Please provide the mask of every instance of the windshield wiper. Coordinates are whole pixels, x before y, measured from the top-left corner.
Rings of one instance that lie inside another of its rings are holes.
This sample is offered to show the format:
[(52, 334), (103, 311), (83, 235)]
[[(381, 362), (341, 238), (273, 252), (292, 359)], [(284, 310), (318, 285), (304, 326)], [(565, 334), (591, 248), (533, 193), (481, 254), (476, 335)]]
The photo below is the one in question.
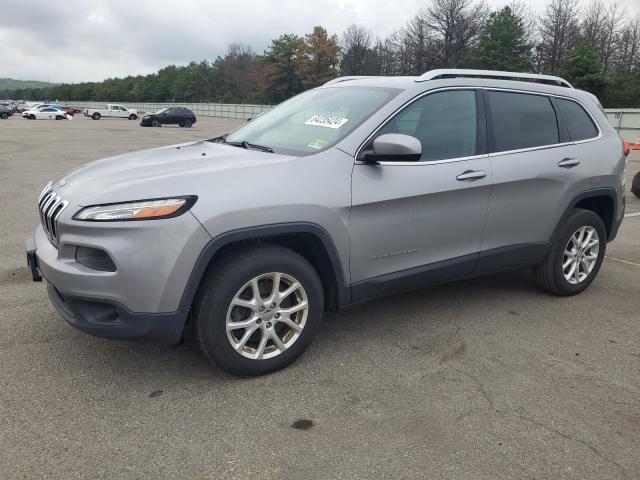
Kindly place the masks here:
[(274, 150), (270, 147), (252, 143), (247, 142), (246, 140), (240, 141), (234, 142), (236, 141), (227, 141), (225, 138), (224, 143), (229, 145), (241, 147), (247, 149), (253, 149), (270, 153), (274, 153)]
[(266, 152), (270, 153), (274, 153), (274, 150), (270, 147), (262, 145), (251, 143), (244, 140), (242, 141), (226, 141), (227, 134), (208, 140), (214, 143), (221, 143), (229, 145), (243, 148), (248, 149), (252, 149)]

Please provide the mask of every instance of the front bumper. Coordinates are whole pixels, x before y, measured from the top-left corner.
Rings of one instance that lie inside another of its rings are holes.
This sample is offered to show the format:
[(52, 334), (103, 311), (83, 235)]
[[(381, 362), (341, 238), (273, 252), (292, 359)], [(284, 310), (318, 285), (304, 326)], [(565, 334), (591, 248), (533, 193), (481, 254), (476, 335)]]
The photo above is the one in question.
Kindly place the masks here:
[[(190, 212), (171, 219), (143, 222), (116, 222), (108, 224), (74, 221), (70, 219), (71, 212), (64, 212), (68, 219), (59, 222), (60, 232), (58, 248), (51, 243), (40, 225), (33, 238), (27, 240), (27, 261), (34, 281), (47, 280), (50, 300), (62, 317), (75, 327), (90, 334), (107, 338), (148, 339), (167, 344), (179, 342), (191, 306), (181, 304), (182, 295), (198, 255), (211, 238)], [(100, 249), (107, 253), (114, 262), (115, 271), (94, 270), (76, 260), (76, 251), (79, 246)]]
[[(97, 337), (126, 340), (143, 340), (170, 346), (179, 344), (190, 312), (190, 306), (184, 306), (171, 313), (138, 313), (132, 312), (119, 303), (105, 300), (83, 298), (61, 294), (52, 283), (47, 282), (47, 292), (50, 300), (55, 309), (70, 325), (83, 332)], [(31, 272), (33, 281), (40, 282), (43, 278), (38, 265), (36, 244), (33, 238), (27, 238), (27, 265)]]
[(181, 307), (174, 313), (153, 314), (135, 313), (118, 304), (99, 300), (85, 299), (62, 295), (52, 284), (48, 284), (47, 289), (50, 300), (57, 312), (71, 325), (84, 333), (103, 338), (129, 340), (142, 340), (165, 345), (176, 345), (180, 343), (186, 321), (190, 311), (190, 307)]

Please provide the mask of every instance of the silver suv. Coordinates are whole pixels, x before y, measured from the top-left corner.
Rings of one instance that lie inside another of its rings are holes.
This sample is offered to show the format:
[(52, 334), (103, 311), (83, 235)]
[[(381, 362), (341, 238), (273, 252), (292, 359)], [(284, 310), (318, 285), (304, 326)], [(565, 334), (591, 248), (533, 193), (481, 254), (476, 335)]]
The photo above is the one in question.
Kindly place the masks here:
[(230, 133), (214, 139), (131, 153), (93, 162), (46, 186), (39, 198), (41, 224), (27, 247), (33, 279), (46, 278), (50, 300), (62, 317), (82, 331), (107, 338), (148, 338), (170, 344), (178, 343), (189, 323), (204, 354), (223, 369), (238, 375), (258, 375), (284, 367), (300, 356), (320, 329), (323, 311), (408, 288), (520, 267), (532, 267), (541, 286), (557, 295), (581, 293), (595, 278), (604, 258), (606, 243), (614, 238), (623, 219), (625, 158), (621, 140), (606, 118), (596, 98), (557, 77), (491, 71), (437, 70), (418, 77), (343, 77), (297, 96)]

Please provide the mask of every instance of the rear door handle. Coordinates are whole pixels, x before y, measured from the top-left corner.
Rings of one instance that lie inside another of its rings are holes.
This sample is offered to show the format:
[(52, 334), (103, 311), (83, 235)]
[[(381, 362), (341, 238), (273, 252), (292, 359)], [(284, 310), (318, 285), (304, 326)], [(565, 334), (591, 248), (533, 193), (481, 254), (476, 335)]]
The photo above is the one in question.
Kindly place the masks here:
[(459, 181), (463, 181), (480, 179), (486, 177), (486, 172), (481, 170), (477, 171), (469, 170), (462, 173), (455, 178)]
[(580, 160), (576, 158), (571, 158), (567, 157), (562, 160), (558, 163), (558, 166), (565, 168), (570, 168), (576, 166), (580, 164)]

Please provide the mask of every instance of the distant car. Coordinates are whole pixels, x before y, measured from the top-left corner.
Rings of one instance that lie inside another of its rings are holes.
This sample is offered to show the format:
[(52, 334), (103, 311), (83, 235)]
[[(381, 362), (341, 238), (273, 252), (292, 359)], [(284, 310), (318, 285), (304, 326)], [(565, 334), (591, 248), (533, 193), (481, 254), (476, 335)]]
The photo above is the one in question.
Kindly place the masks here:
[(84, 109), (84, 115), (90, 117), (95, 120), (98, 120), (103, 117), (126, 118), (130, 120), (136, 120), (138, 117), (136, 110), (129, 109), (122, 105), (114, 104), (108, 104), (107, 108), (101, 109), (94, 109), (90, 108)]
[(9, 108), (5, 106), (0, 106), (0, 119), (7, 119), (11, 116), (13, 115), (13, 111)]
[(142, 126), (146, 126), (159, 127), (163, 125), (173, 124), (189, 128), (196, 122), (196, 115), (190, 110), (183, 107), (168, 107), (153, 113), (144, 115), (140, 124)]
[(47, 107), (42, 109), (28, 110), (23, 113), (23, 118), (26, 118), (30, 120), (43, 119), (49, 119), (60, 120), (69, 118), (68, 114), (63, 110), (59, 108), (53, 107)]

